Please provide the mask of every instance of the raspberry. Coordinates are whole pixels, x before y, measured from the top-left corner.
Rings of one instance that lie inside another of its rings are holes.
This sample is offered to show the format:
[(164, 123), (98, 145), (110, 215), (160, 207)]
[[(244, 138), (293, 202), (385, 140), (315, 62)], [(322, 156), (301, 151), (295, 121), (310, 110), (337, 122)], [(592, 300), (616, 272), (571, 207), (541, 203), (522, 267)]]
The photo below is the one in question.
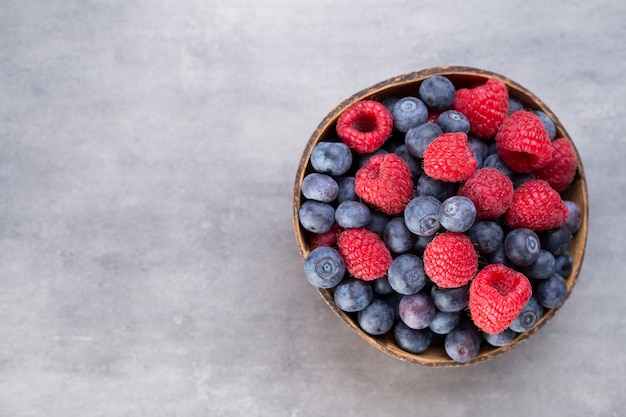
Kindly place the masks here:
[(505, 330), (512, 323), (522, 310), (530, 298), (532, 293), (531, 284), (525, 275), (502, 264), (490, 264), (481, 270), (471, 283), (469, 291), (469, 309), (472, 320), (477, 327), (489, 334), (496, 334)]
[(370, 100), (362, 100), (353, 104), (344, 111), (339, 118), (336, 125), (336, 130), (338, 135), (343, 142), (358, 153), (362, 154), (374, 152), (381, 147), (391, 134), (393, 127), (393, 119), (391, 114), (387, 108), (382, 104), (376, 101)]
[(502, 125), (496, 136), (496, 148), (502, 159), (510, 168), (519, 173), (528, 173), (538, 169), (546, 165), (552, 159), (552, 146), (546, 129), (538, 116), (533, 113), (528, 111), (521, 110), (514, 113), (507, 118)]
[(373, 205), (381, 211), (387, 214), (394, 215), (400, 214), (411, 199), (413, 194), (413, 183), (410, 169), (404, 160), (395, 154), (390, 153), (386, 154), (380, 154), (372, 156), (356, 173), (355, 178), (355, 193), (366, 203)]
[(534, 231), (542, 231), (554, 229), (561, 227), (567, 218), (568, 214), (568, 208), (561, 198), (557, 191), (552, 188), (545, 180), (534, 179), (526, 182), (517, 188), (514, 193), (512, 202), (510, 207), (504, 215), (504, 224), (511, 228), (519, 228), (523, 227), (528, 228)]
[(474, 87), (470, 89), (461, 89), (457, 90), (455, 100), (453, 105), (454, 109), (464, 114), (470, 122), (470, 132), (476, 136), (485, 139), (494, 137), (507, 116), (508, 100), (508, 92), (505, 84), (497, 78), (491, 78), (485, 84)]
[(478, 257), (471, 240), (466, 234), (447, 231), (434, 237), (425, 250), (423, 256), (424, 270), (430, 279), (441, 288), (455, 288), (460, 287), (468, 283), (475, 276), (478, 266)]
[(347, 229), (339, 235), (338, 242), (338, 251), (344, 260), (346, 268), (351, 275), (358, 279), (365, 281), (370, 281), (381, 277), (385, 275), (392, 261), (392, 256), (382, 240), (376, 233), (366, 229)]
[(576, 173), (576, 167), (577, 161), (576, 152), (571, 142), (565, 138), (559, 138), (552, 142), (553, 151), (551, 160), (543, 167), (534, 171), (535, 177), (546, 181), (557, 191), (564, 191), (572, 182)]
[(476, 208), (478, 219), (492, 219), (504, 214), (509, 207), (512, 201), (514, 190), (513, 184), (510, 178), (497, 169), (488, 167), (484, 167), (475, 171), (458, 189), (458, 195), (464, 196), (472, 200)]
[(336, 222), (331, 228), (331, 229), (323, 233), (312, 233), (309, 238), (309, 250), (313, 250), (318, 247), (323, 246), (332, 247), (337, 242), (338, 236), (341, 231), (339, 226)]
[(467, 136), (464, 132), (454, 132), (452, 133), (445, 133), (433, 140), (424, 151), (423, 166), (424, 172), (429, 176), (435, 179), (450, 182), (458, 182), (467, 179), (477, 167), (477, 161), (469, 144)]

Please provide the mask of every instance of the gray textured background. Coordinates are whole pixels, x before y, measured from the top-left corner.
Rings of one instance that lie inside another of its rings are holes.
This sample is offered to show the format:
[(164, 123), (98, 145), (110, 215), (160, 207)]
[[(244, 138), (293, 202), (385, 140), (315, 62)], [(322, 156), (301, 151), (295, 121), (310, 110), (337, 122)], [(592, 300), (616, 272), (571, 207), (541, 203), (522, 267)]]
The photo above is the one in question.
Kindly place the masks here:
[[(623, 416), (626, 405), (624, 228), (626, 131), (626, 3), (614, 0), (557, 2), (516, 0), (508, 2), (384, 1), (188, 0), (5, 0), (0, 11), (0, 416), (378, 416), (382, 415), (511, 416), (546, 415), (548, 409), (566, 416)], [(509, 76), (538, 95), (561, 119), (583, 156), (591, 202), (590, 232), (584, 267), (573, 295), (555, 318), (524, 344), (503, 357), (467, 368), (429, 369), (393, 360), (364, 342), (329, 311), (303, 277), (292, 228), (291, 194), (297, 163), (306, 141), (321, 119), (342, 99), (376, 82), (416, 69), (450, 64), (480, 67)]]

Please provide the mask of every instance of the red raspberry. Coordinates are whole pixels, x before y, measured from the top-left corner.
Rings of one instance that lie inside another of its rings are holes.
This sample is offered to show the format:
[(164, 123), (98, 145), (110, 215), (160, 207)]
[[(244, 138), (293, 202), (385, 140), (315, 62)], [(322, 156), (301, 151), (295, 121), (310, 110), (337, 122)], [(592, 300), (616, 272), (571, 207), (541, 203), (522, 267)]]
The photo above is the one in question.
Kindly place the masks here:
[(338, 224), (336, 222), (331, 228), (331, 229), (323, 233), (311, 233), (309, 240), (309, 250), (311, 251), (318, 247), (323, 246), (332, 247), (337, 241), (339, 234), (341, 230)]
[(373, 155), (356, 173), (355, 178), (355, 193), (366, 203), (373, 205), (381, 211), (387, 214), (394, 215), (400, 214), (404, 209), (413, 196), (413, 184), (410, 169), (404, 160), (398, 156), (392, 153)]
[(527, 173), (545, 166), (550, 160), (552, 156), (552, 145), (547, 131), (538, 116), (528, 111), (520, 110), (515, 112), (506, 119), (502, 125), (496, 136), (496, 148), (502, 159), (510, 168), (519, 173)]
[(366, 229), (347, 229), (339, 235), (338, 242), (338, 251), (344, 260), (346, 268), (351, 275), (358, 279), (365, 281), (373, 280), (381, 277), (385, 275), (392, 261), (391, 254), (381, 238), (375, 233)]
[(559, 138), (552, 142), (553, 151), (551, 160), (543, 167), (538, 170), (534, 171), (535, 176), (546, 181), (557, 191), (563, 191), (572, 183), (576, 173), (577, 161), (576, 152), (571, 142), (565, 138)]
[(478, 256), (471, 240), (466, 234), (447, 231), (434, 237), (432, 241), (428, 244), (423, 254), (424, 270), (430, 279), (441, 288), (453, 288), (460, 287), (466, 284), (473, 278), (477, 271), (478, 265)]
[(375, 151), (381, 147), (391, 134), (393, 127), (393, 119), (391, 114), (387, 108), (381, 103), (373, 100), (363, 100), (355, 103), (350, 106), (342, 113), (337, 122), (336, 127), (337, 134), (344, 143), (357, 152), (361, 154), (370, 153)]
[(474, 87), (470, 89), (461, 89), (457, 90), (455, 100), (453, 105), (454, 109), (464, 114), (470, 122), (470, 132), (476, 136), (485, 139), (494, 137), (507, 116), (508, 100), (508, 92), (505, 84), (497, 78), (491, 78), (485, 84)]
[(477, 218), (482, 219), (491, 219), (496, 218), (505, 213), (512, 201), (514, 191), (514, 187), (512, 181), (498, 169), (487, 167), (476, 170), (459, 188), (458, 195), (464, 196), (470, 199), (475, 204)]
[(423, 168), (425, 173), (429, 176), (433, 178), (449, 182), (458, 182), (467, 179), (474, 171), (478, 165), (468, 141), (467, 135), (462, 132), (455, 132), (451, 133), (445, 133), (438, 137), (430, 143), (424, 151), (423, 158)]
[(542, 231), (549, 230), (561, 227), (567, 218), (568, 214), (568, 208), (562, 200), (558, 192), (551, 187), (545, 180), (534, 179), (526, 182), (517, 188), (514, 193), (512, 202), (504, 217), (504, 224), (511, 228), (518, 228), (525, 227), (535, 231)]
[(496, 334), (506, 329), (520, 313), (530, 298), (532, 293), (531, 285), (527, 277), (522, 273), (501, 264), (490, 264), (483, 268), (476, 276), (470, 285), (469, 294), (469, 309), (472, 320), (477, 327), (487, 333)]

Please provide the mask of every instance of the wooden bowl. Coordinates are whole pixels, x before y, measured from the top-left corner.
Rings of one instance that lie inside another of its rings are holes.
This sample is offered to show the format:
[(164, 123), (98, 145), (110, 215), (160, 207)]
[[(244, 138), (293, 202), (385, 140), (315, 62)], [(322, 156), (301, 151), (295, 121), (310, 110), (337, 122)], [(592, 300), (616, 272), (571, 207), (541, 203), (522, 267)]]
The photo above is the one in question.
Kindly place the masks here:
[[(303, 261), (310, 252), (307, 241), (307, 233), (299, 223), (299, 209), (303, 199), (301, 192), (301, 184), (305, 175), (312, 171), (309, 161), (313, 147), (319, 142), (336, 137), (335, 123), (343, 111), (355, 102), (366, 99), (381, 101), (389, 97), (416, 96), (420, 83), (425, 79), (434, 75), (442, 75), (450, 79), (457, 88), (469, 87), (477, 83), (483, 83), (494, 76), (506, 84), (510, 96), (519, 99), (527, 109), (543, 111), (555, 122), (558, 137), (571, 138), (555, 114), (536, 96), (525, 88), (510, 79), (498, 74), (480, 69), (458, 66), (442, 66), (409, 73), (385, 80), (361, 91), (346, 99), (334, 108), (321, 122), (315, 130), (306, 144), (298, 166), (293, 193), (293, 222), (297, 244)], [(526, 332), (518, 334), (511, 343), (503, 347), (492, 347), (485, 342), (482, 343), (480, 353), (466, 363), (458, 363), (449, 358), (441, 345), (431, 347), (421, 354), (413, 354), (399, 348), (390, 333), (380, 336), (372, 336), (361, 330), (354, 316), (344, 312), (335, 305), (333, 298), (333, 289), (317, 289), (319, 294), (331, 310), (366, 341), (381, 351), (397, 359), (424, 366), (439, 367), (463, 366), (485, 361), (503, 354), (516, 347), (548, 322), (560, 308), (546, 309), (543, 316), (535, 327)], [(573, 289), (582, 266), (587, 236), (588, 220), (588, 195), (585, 177), (580, 155), (576, 149), (578, 162), (576, 176), (572, 185), (561, 194), (563, 199), (574, 201), (581, 207), (583, 214), (582, 226), (573, 237), (569, 250), (574, 262), (572, 273), (566, 278), (568, 298)]]

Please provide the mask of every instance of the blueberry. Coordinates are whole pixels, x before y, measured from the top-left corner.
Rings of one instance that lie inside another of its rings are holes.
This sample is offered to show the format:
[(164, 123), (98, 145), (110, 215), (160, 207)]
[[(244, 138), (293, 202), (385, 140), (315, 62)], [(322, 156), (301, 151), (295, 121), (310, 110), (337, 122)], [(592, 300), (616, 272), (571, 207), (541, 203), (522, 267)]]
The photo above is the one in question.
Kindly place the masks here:
[(330, 204), (312, 200), (308, 200), (301, 204), (299, 211), (299, 222), (305, 229), (313, 233), (323, 233), (331, 229), (331, 228), (335, 223), (335, 210)]
[(527, 266), (535, 262), (539, 257), (541, 246), (539, 238), (535, 232), (527, 228), (518, 228), (510, 231), (506, 236), (504, 240), (504, 248), (506, 256), (514, 265), (521, 266)]
[(307, 199), (329, 203), (335, 200), (338, 194), (339, 188), (337, 182), (329, 175), (317, 173), (311, 173), (304, 177), (301, 185), (302, 193)]
[(442, 201), (456, 194), (457, 190), (457, 185), (454, 183), (441, 180), (435, 179), (427, 175), (421, 175), (418, 180), (416, 186), (416, 195), (421, 196), (431, 196), (436, 198), (437, 200)]
[(371, 214), (370, 210), (366, 204), (359, 201), (348, 200), (339, 204), (335, 210), (335, 220), (340, 227), (347, 228), (361, 228), (366, 226), (371, 221)]
[(468, 197), (458, 196), (453, 196), (443, 201), (440, 206), (439, 215), (439, 223), (448, 231), (461, 233), (469, 230), (474, 223), (476, 218), (476, 209), (474, 203)]
[(537, 286), (537, 298), (543, 307), (548, 308), (556, 308), (561, 306), (565, 301), (567, 297), (567, 285), (565, 279), (560, 275), (555, 273), (547, 279), (540, 282)]
[(414, 157), (423, 158), (423, 154), (428, 145), (443, 133), (442, 129), (435, 123), (427, 122), (411, 129), (406, 132), (405, 137), (405, 144), (408, 150)]
[(501, 158), (498, 153), (492, 153), (485, 158), (483, 162), (483, 167), (489, 167), (497, 169), (510, 178), (514, 177), (515, 173)]
[(422, 254), (429, 243), (434, 239), (435, 235), (433, 234), (434, 235), (426, 236), (417, 236), (416, 242), (414, 246), (414, 250), (420, 254)]
[(554, 123), (547, 114), (541, 111), (537, 110), (536, 109), (533, 113), (539, 117), (546, 130), (548, 133), (550, 140), (554, 140), (556, 137), (556, 127)]
[(469, 284), (463, 286), (454, 288), (441, 288), (434, 284), (431, 288), (431, 296), (434, 304), (438, 310), (445, 312), (458, 312), (463, 310), (468, 306), (469, 298)]
[(455, 361), (461, 363), (466, 363), (477, 355), (480, 349), (481, 340), (476, 331), (468, 328), (457, 328), (448, 334), (445, 338), (444, 348), (448, 356)]
[(583, 218), (582, 211), (581, 207), (576, 203), (572, 201), (568, 200), (564, 200), (564, 204), (568, 207), (568, 215), (564, 225), (569, 229), (572, 234), (576, 233), (582, 225)]
[(392, 291), (392, 293), (388, 295), (381, 298), (384, 302), (390, 306), (394, 314), (394, 320), (399, 321), (400, 321), (399, 306), (399, 304), (403, 296), (403, 295), (399, 294), (394, 291)]
[(355, 201), (360, 200), (356, 194), (355, 189), (355, 177), (351, 176), (340, 177), (337, 181), (338, 187), (338, 194), (336, 200), (339, 203), (349, 200)]
[(535, 296), (531, 296), (529, 300), (520, 313), (513, 321), (510, 325), (509, 328), (514, 331), (520, 333), (527, 331), (534, 327), (543, 315), (544, 309)]
[(481, 220), (483, 221), (478, 221), (469, 229), (468, 234), (478, 250), (482, 254), (490, 254), (496, 251), (500, 247), (502, 246), (504, 239), (504, 232), (501, 226), (497, 223), (493, 221)]
[(404, 295), (400, 301), (399, 306), (400, 319), (409, 327), (415, 329), (423, 329), (427, 328), (435, 317), (436, 309), (430, 296), (423, 292), (419, 292), (411, 295)]
[(373, 291), (369, 284), (364, 281), (353, 278), (350, 278), (339, 283), (336, 288), (333, 295), (335, 303), (342, 311), (349, 312), (355, 312), (363, 310), (371, 301), (373, 297)]
[(393, 308), (383, 300), (377, 299), (373, 299), (367, 307), (357, 313), (357, 320), (362, 330), (371, 335), (380, 335), (388, 332), (393, 326), (395, 319)]
[(509, 97), (508, 99), (508, 103), (507, 114), (510, 115), (515, 112), (519, 110), (522, 110), (524, 107), (523, 103), (518, 99), (513, 97)]
[(344, 142), (319, 142), (313, 149), (310, 158), (311, 164), (314, 170), (318, 172), (335, 176), (342, 175), (348, 171), (352, 164), (352, 153), (349, 147)]
[(529, 278), (540, 279), (546, 279), (550, 277), (555, 271), (556, 265), (556, 261), (554, 255), (550, 252), (541, 248), (538, 259), (530, 265), (518, 268), (521, 272)]
[(432, 334), (429, 329), (413, 329), (409, 327), (401, 321), (398, 321), (394, 328), (394, 337), (397, 344), (401, 349), (411, 353), (418, 354), (426, 351), (431, 344)]
[(415, 243), (417, 236), (409, 231), (402, 217), (395, 217), (388, 221), (383, 231), (382, 237), (383, 241), (390, 251), (395, 254), (404, 253), (412, 249)]
[(468, 137), (468, 143), (473, 152), (474, 156), (478, 163), (478, 167), (482, 167), (483, 161), (487, 157), (489, 150), (487, 143), (483, 140), (474, 136), (470, 135)]
[(415, 179), (419, 177), (423, 171), (422, 170), (422, 166), (421, 162), (412, 155), (408, 150), (407, 145), (400, 145), (394, 150), (394, 154), (395, 154), (405, 161), (411, 172), (413, 178)]
[(387, 109), (390, 112), (390, 114), (393, 109), (393, 106), (399, 101), (399, 97), (393, 96), (385, 99), (381, 102)]
[(359, 157), (358, 166), (360, 168), (361, 168), (375, 155), (386, 154), (390, 153), (388, 151), (382, 148), (379, 148), (379, 149), (371, 153), (364, 154)]
[(514, 188), (517, 188), (522, 185), (526, 182), (530, 180), (536, 179), (536, 177), (534, 173), (530, 172), (531, 173), (516, 173), (511, 177), (513, 184)]
[(517, 266), (515, 265), (507, 258), (504, 245), (501, 245), (493, 252), (486, 255), (485, 259), (488, 264), (502, 264), (508, 266), (512, 268), (517, 268)]
[(491, 345), (496, 347), (500, 347), (505, 346), (511, 343), (513, 339), (517, 336), (517, 333), (512, 330), (508, 328), (497, 334), (493, 334), (485, 333), (484, 336), (484, 340)]
[(572, 239), (572, 235), (570, 231), (567, 227), (563, 226), (562, 227), (546, 232), (542, 237), (541, 242), (542, 248), (543, 248), (551, 252), (553, 255), (558, 256), (562, 254), (567, 251)]
[(424, 80), (419, 87), (418, 94), (421, 100), (429, 107), (435, 110), (440, 111), (446, 110), (453, 105), (456, 94), (456, 90), (454, 85), (448, 78), (439, 75), (435, 75)]
[(456, 328), (460, 321), (461, 313), (459, 312), (447, 312), (437, 311), (433, 320), (430, 324), (429, 328), (433, 333), (440, 334), (447, 334)]
[(424, 288), (426, 281), (423, 262), (421, 258), (413, 254), (402, 254), (395, 258), (392, 262), (388, 270), (388, 281), (390, 285), (397, 293), (405, 295), (415, 294)]
[(441, 128), (444, 133), (451, 132), (458, 132), (469, 133), (470, 126), (469, 121), (466, 116), (459, 112), (455, 110), (447, 110), (440, 114), (437, 119), (437, 125)]
[(424, 103), (419, 98), (413, 97), (403, 97), (395, 103), (391, 112), (393, 119), (394, 127), (399, 131), (405, 133), (410, 129), (426, 122), (428, 117), (428, 110)]
[(439, 200), (430, 196), (418, 196), (409, 201), (405, 208), (404, 215), (405, 224), (410, 231), (419, 236), (427, 236), (435, 234), (440, 229), (439, 214), (439, 209), (441, 205)]
[(372, 289), (375, 294), (382, 295), (389, 295), (395, 292), (389, 283), (388, 278), (385, 274), (385, 276), (376, 279), (370, 282)]
[(572, 273), (573, 269), (573, 259), (568, 250), (562, 254), (556, 257), (555, 266), (555, 272), (564, 277), (568, 277)]
[(310, 252), (306, 258), (304, 264), (304, 273), (309, 283), (314, 286), (320, 288), (331, 288), (336, 286), (343, 279), (345, 272), (345, 264), (343, 258), (339, 255), (338, 251), (331, 247), (321, 246)]
[(387, 223), (390, 221), (390, 217), (385, 214), (375, 210), (371, 211), (370, 221), (365, 228), (374, 232), (380, 236), (382, 236)]

